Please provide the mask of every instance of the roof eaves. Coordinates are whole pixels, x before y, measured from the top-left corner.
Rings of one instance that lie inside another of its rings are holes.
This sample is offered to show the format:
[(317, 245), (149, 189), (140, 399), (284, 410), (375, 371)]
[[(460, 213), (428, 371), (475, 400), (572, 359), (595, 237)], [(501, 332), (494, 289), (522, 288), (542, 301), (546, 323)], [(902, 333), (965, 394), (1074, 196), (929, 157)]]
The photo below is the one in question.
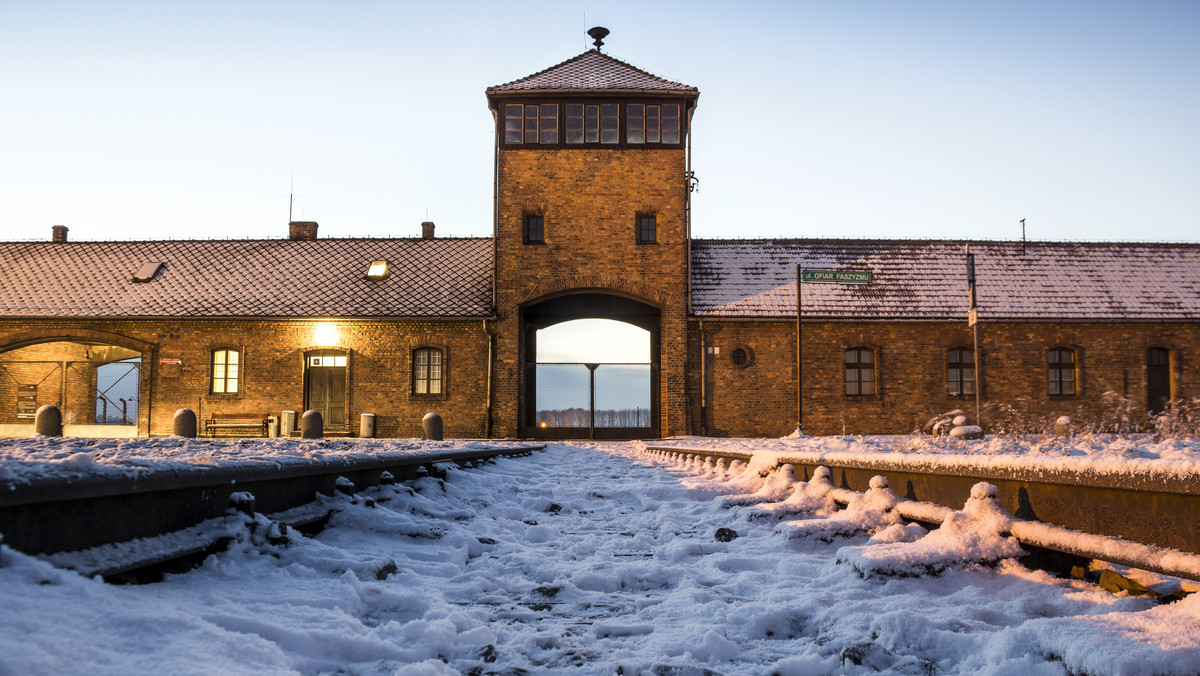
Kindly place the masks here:
[(689, 97), (699, 98), (699, 90), (695, 88), (685, 89), (656, 89), (634, 88), (593, 89), (583, 88), (560, 88), (548, 87), (546, 88), (536, 88), (501, 90), (494, 91), (489, 89), (487, 94), (501, 94), (507, 97), (526, 97), (543, 96), (547, 93), (552, 93), (560, 95), (594, 95), (599, 91), (609, 94), (631, 96), (663, 96), (684, 98)]

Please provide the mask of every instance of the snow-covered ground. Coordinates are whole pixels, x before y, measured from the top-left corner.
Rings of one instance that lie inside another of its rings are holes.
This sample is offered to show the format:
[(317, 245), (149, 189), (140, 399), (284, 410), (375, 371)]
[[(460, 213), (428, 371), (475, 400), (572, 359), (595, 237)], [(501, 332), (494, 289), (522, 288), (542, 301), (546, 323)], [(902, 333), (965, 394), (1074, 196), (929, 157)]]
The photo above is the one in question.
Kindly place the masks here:
[[(551, 444), (546, 451), (399, 486), (381, 487), (347, 498), (320, 536), (268, 542), (262, 528), (244, 530), (236, 543), (195, 570), (153, 585), (112, 587), (6, 549), (0, 552), (0, 674), (426, 673), (783, 674), (901, 673), (1088, 674), (1196, 673), (1200, 668), (1200, 594), (1163, 606), (1026, 569), (1010, 559), (1011, 542), (990, 530), (986, 489), (939, 532), (889, 522), (872, 509), (889, 500), (882, 486), (846, 511), (832, 512), (816, 479), (800, 491), (782, 471), (764, 481), (754, 473), (723, 476), (649, 457), (635, 444)], [(937, 562), (917, 576), (913, 561)]]

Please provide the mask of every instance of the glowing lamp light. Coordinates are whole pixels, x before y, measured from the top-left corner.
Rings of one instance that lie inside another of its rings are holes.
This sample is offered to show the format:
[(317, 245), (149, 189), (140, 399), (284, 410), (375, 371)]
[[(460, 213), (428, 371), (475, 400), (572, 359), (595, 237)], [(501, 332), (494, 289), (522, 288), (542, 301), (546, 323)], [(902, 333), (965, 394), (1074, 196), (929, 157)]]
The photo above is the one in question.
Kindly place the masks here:
[(320, 345), (335, 345), (338, 343), (339, 333), (337, 328), (332, 324), (321, 324), (317, 326), (315, 333), (315, 344)]
[(548, 424), (544, 421), (540, 423), (540, 427), (544, 429), (545, 428), (547, 428)]

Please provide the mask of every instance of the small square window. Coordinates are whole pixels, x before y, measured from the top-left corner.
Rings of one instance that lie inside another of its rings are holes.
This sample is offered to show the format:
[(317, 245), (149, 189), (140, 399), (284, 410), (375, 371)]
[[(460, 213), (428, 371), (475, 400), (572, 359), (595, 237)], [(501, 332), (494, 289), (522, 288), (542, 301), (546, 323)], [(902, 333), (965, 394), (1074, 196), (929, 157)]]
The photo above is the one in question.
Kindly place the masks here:
[(844, 358), (845, 364), (845, 392), (847, 396), (870, 396), (875, 394), (875, 375), (874, 352), (868, 348), (859, 347), (846, 350)]
[(523, 239), (525, 244), (544, 244), (544, 216), (535, 214), (528, 214), (524, 216), (523, 227)]
[(636, 240), (638, 244), (652, 244), (657, 242), (657, 232), (656, 215), (642, 213), (637, 215), (636, 220)]
[(1076, 394), (1076, 358), (1075, 351), (1069, 348), (1054, 348), (1049, 351), (1047, 356), (1048, 366), (1048, 394), (1052, 396), (1070, 396)]

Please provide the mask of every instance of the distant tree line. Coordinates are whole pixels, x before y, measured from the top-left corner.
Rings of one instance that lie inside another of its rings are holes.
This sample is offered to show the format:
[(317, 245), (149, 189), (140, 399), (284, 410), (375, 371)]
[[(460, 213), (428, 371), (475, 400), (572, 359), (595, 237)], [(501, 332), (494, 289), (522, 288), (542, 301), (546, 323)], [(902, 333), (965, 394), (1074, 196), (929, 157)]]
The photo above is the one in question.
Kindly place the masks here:
[[(596, 420), (595, 427), (650, 427), (650, 412), (648, 408), (629, 408), (627, 409), (604, 409), (595, 411)], [(550, 411), (548, 410), (539, 411), (538, 418), (539, 425), (543, 423), (549, 427), (590, 427), (588, 409), (577, 407)]]

